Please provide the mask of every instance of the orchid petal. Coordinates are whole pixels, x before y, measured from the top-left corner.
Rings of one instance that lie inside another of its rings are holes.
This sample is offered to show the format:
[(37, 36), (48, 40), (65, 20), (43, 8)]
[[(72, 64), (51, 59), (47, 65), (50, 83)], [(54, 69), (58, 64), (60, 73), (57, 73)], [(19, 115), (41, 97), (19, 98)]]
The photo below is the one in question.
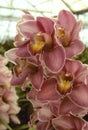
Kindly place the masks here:
[(10, 117), (13, 122), (17, 124), (20, 124), (20, 121), (16, 115), (11, 115)]
[(55, 129), (60, 130), (58, 129), (63, 130), (68, 129), (72, 130), (76, 130), (75, 127), (75, 125), (73, 121), (70, 116), (60, 116), (58, 117), (53, 119), (52, 122), (53, 125)]
[(57, 93), (56, 88), (56, 80), (54, 79), (48, 79), (50, 80), (46, 80), (43, 84), (40, 91), (38, 92), (37, 99), (43, 101), (47, 101), (52, 100), (50, 101), (55, 100), (59, 99), (60, 95)]
[(62, 67), (63, 68), (65, 61), (65, 56), (64, 49), (60, 46), (57, 47), (52, 50), (48, 52), (44, 52), (43, 56), (45, 64), (48, 69), (54, 73), (59, 73), (57, 72), (61, 71)]
[(72, 115), (67, 115), (63, 116), (60, 116), (54, 119), (53, 119), (52, 123), (53, 121), (53, 126), (57, 129), (66, 130), (64, 129), (78, 130), (82, 130), (85, 124), (85, 122), (81, 119)]
[(50, 108), (54, 116), (55, 115), (56, 116), (60, 114), (59, 110), (61, 102), (61, 98), (58, 98), (58, 100), (53, 102), (49, 102)]
[(37, 22), (33, 20), (29, 20), (31, 21), (22, 22), (24, 23), (19, 23), (17, 27), (18, 27), (19, 32), (27, 38), (29, 38), (31, 34), (38, 33), (40, 31), (38, 27)]
[(52, 120), (52, 113), (48, 105), (47, 105), (43, 106), (43, 107), (39, 109), (38, 113), (38, 117), (39, 121), (46, 122), (48, 122), (51, 118)]
[(32, 84), (36, 89), (40, 89), (42, 85), (44, 79), (43, 76), (43, 72), (41, 67), (37, 69), (39, 70), (35, 73), (33, 74), (32, 75), (31, 73), (29, 78)]
[(28, 39), (23, 41), (19, 41), (19, 39), (15, 41), (14, 44), (15, 46), (20, 47), (24, 45), (26, 45), (31, 41)]
[(37, 100), (37, 98), (36, 98), (38, 94), (38, 92), (35, 88), (31, 88), (31, 89), (27, 95), (27, 99), (32, 103), (34, 109), (37, 110), (39, 108), (43, 107), (44, 105), (45, 103), (46, 105), (46, 102)]
[(85, 125), (85, 124), (84, 120), (81, 119), (74, 116), (72, 117), (77, 130), (82, 130), (82, 129)]
[(45, 33), (50, 34), (54, 33), (53, 32), (53, 30), (54, 22), (50, 19), (46, 17), (37, 17), (37, 21), (44, 29)]
[(25, 45), (19, 48), (18, 49), (16, 52), (17, 56), (22, 57), (29, 57), (30, 55), (28, 51), (27, 50), (27, 46)]
[(80, 107), (76, 104), (71, 101), (68, 97), (65, 97), (62, 102), (60, 106), (60, 111), (59, 109), (61, 115), (62, 114), (66, 114), (71, 113), (77, 115), (75, 114), (79, 115), (77, 114), (81, 115), (80, 114), (84, 115), (87, 114), (87, 110), (84, 109)]
[(84, 51), (84, 47), (83, 43), (79, 40), (75, 40), (71, 42), (70, 47), (69, 45), (66, 49), (65, 47), (66, 53), (66, 57), (69, 58), (70, 58), (83, 52)]
[(28, 68), (25, 68), (22, 73), (18, 75), (16, 73), (14, 69), (14, 71), (13, 78), (12, 76), (11, 83), (13, 85), (17, 85), (15, 86), (20, 85), (22, 85), (24, 82), (27, 76), (29, 71)]
[[(61, 26), (62, 27), (66, 29), (67, 31), (69, 28), (70, 33), (74, 27), (74, 26), (76, 22), (75, 18), (71, 12), (64, 10), (63, 10), (59, 13), (58, 17), (58, 21)], [(68, 23), (69, 20), (69, 25)]]
[(52, 130), (52, 125), (51, 127), (50, 122), (39, 122), (38, 121), (36, 130)]
[(38, 92), (37, 91), (36, 89), (32, 87), (28, 94), (27, 95), (27, 99), (29, 100), (33, 99), (31, 100), (35, 100)]
[(16, 59), (19, 57), (16, 55), (16, 53), (18, 49), (16, 48), (12, 49), (11, 49), (6, 52), (5, 55), (8, 59), (10, 61), (14, 63), (16, 63)]
[(72, 40), (77, 39), (79, 39), (79, 33), (81, 30), (82, 25), (81, 21), (78, 21), (75, 25), (73, 30), (72, 33), (71, 38)]
[(75, 103), (82, 107), (83, 108), (88, 108), (88, 87), (82, 84), (77, 84), (80, 86), (74, 86), (72, 91), (70, 95), (71, 100)]
[(0, 67), (2, 66), (4, 66), (8, 63), (8, 59), (3, 57), (4, 56), (0, 55), (0, 64), (1, 62)]
[(27, 10), (23, 10), (24, 14), (25, 13), (22, 18), (23, 21), (32, 20), (34, 20), (34, 18)]
[(8, 112), (8, 111), (10, 108), (9, 104), (6, 103), (2, 101), (0, 101), (0, 113), (1, 111), (4, 112)]
[(85, 123), (84, 130), (88, 130), (88, 123)]
[(76, 76), (76, 75), (80, 75), (78, 74), (82, 71), (83, 67), (82, 63), (78, 60), (74, 61), (76, 60), (66, 60), (65, 68), (66, 68), (67, 73), (69, 73)]

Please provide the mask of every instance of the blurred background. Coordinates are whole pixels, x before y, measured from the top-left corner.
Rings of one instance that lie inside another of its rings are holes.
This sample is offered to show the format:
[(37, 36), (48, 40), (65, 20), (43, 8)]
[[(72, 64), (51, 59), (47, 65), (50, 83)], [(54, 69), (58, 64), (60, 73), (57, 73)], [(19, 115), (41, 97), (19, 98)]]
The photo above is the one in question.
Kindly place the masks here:
[(85, 44), (88, 46), (88, 14), (88, 1), (86, 0), (0, 0), (0, 41), (4, 42), (9, 38), (13, 39), (16, 34), (16, 25), (17, 23), (20, 19), (23, 14), (22, 10), (27, 10), (36, 17), (37, 16), (41, 16), (56, 17), (59, 11), (62, 9), (70, 10), (78, 19), (82, 20), (83, 24), (83, 26), (82, 30), (80, 34), (80, 37), (84, 43)]

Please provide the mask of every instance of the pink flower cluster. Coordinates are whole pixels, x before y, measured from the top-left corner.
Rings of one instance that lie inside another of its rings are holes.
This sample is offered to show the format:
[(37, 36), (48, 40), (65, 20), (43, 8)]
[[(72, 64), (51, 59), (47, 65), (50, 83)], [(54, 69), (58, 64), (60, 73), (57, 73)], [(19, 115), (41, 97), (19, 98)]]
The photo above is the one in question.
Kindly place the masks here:
[[(16, 93), (15, 88), (11, 86), (10, 82), (12, 77), (11, 71), (7, 68), (9, 67), (6, 67), (7, 62), (8, 62), (6, 58), (5, 58), (0, 55), (0, 120), (1, 121), (2, 120), (8, 123), (10, 122), (10, 118), (14, 123), (18, 123), (19, 124), (20, 122), (16, 115), (17, 114), (19, 113), (20, 109), (18, 106), (17, 101), (18, 97)], [(0, 128), (0, 130), (6, 130), (6, 128), (0, 121)]]
[(45, 17), (38, 17), (34, 18), (29, 12), (25, 11), (21, 21), (17, 25), (18, 34), (15, 38), (15, 43), (13, 44), (17, 47), (6, 52), (6, 56), (15, 64), (13, 71), (13, 76), (11, 81), (12, 85), (21, 85), (24, 90), (29, 83), (32, 87), (27, 96), (27, 99), (31, 101), (34, 109), (34, 113), (30, 116), (30, 126), (36, 123), (36, 130), (88, 130), (88, 123), (81, 118), (88, 112), (88, 66), (82, 63), (78, 60), (74, 60), (74, 56), (75, 56), (83, 52), (84, 48), (83, 44), (79, 38), (79, 33), (81, 29), (81, 22), (76, 20), (72, 13), (65, 10), (61, 10), (56, 19)]

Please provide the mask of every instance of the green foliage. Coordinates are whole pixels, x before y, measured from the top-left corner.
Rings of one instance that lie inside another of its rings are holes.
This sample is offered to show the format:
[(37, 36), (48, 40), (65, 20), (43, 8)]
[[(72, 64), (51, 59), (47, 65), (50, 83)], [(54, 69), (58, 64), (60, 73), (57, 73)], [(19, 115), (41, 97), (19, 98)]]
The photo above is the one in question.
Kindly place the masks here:
[(14, 44), (12, 43), (15, 42), (11, 39), (9, 39), (4, 42), (5, 43), (0, 42), (0, 54), (3, 55), (4, 55), (5, 52), (12, 48), (14, 48)]
[(74, 58), (77, 60), (79, 60), (83, 62), (81, 63), (88, 64), (88, 47), (85, 47), (85, 49), (82, 54), (79, 55)]
[[(2, 43), (0, 41), (0, 54), (3, 55), (5, 54), (5, 52), (12, 48), (14, 48), (14, 44), (12, 43), (15, 42), (11, 39), (6, 40), (4, 43)], [(13, 66), (13, 65), (10, 61), (7, 66), (10, 67), (8, 68), (12, 70)]]
[(11, 130), (13, 130), (8, 124), (6, 121), (0, 118), (0, 123), (4, 125), (6, 128), (6, 129)]
[[(12, 127), (13, 129), (14, 130), (30, 130), (28, 124), (30, 117), (29, 119), (30, 116), (33, 112), (33, 107), (30, 101), (27, 100), (27, 95), (31, 88), (31, 85), (28, 85), (25, 91), (23, 91), (21, 86), (18, 86), (14, 89), (16, 89), (16, 92), (19, 98), (18, 101), (18, 105), (19, 105), (21, 109), (17, 116), (18, 116), (19, 120), (20, 120), (21, 124), (17, 124), (19, 125), (12, 123), (14, 122), (10, 122), (11, 129)], [(34, 126), (33, 129), (34, 130)]]

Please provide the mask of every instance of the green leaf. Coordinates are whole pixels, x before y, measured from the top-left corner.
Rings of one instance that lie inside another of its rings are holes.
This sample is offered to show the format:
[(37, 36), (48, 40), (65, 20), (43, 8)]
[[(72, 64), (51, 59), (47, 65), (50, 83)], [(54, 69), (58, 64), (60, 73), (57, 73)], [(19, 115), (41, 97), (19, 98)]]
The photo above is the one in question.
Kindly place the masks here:
[(29, 130), (36, 130), (36, 125), (33, 125), (33, 127), (28, 129)]
[(9, 130), (13, 130), (8, 124), (6, 121), (0, 118), (0, 123), (1, 123)]
[(29, 128), (28, 124), (24, 124), (24, 125), (18, 127), (13, 130), (24, 130), (28, 128)]

